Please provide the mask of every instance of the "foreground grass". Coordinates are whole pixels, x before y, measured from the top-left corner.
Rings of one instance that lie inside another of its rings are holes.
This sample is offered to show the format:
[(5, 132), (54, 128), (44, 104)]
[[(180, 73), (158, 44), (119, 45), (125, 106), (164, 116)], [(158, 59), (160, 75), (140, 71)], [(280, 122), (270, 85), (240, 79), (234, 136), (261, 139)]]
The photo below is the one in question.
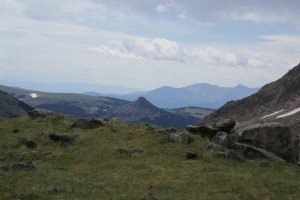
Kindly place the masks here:
[[(45, 119), (31, 120), (26, 117), (10, 120), (0, 120), (0, 168), (15, 163), (25, 163), (33, 161), (37, 167), (37, 171), (9, 171), (5, 173), (0, 173), (0, 199), (300, 199), (300, 167), (292, 164), (281, 162), (271, 162), (270, 167), (261, 167), (260, 161), (253, 161), (239, 162), (224, 159), (219, 153), (206, 150), (206, 146), (210, 142), (205, 139), (195, 136), (195, 142), (189, 145), (173, 144), (166, 141), (164, 135), (154, 131), (147, 131), (146, 125), (130, 125), (115, 121), (110, 121), (106, 126), (92, 130), (70, 129), (70, 126), (75, 119), (71, 117), (64, 117), (56, 115)], [(80, 135), (71, 147), (62, 148), (59, 143), (55, 143), (48, 139), (47, 135), (51, 133), (72, 133)], [(29, 149), (18, 143), (21, 138), (31, 139), (39, 145), (36, 149)], [(196, 160), (185, 160), (186, 151), (197, 151), (200, 157)], [(138, 153), (134, 157), (129, 157), (118, 152), (119, 148), (134, 150)], [(223, 169), (215, 172), (205, 172), (204, 169), (209, 167)], [(11, 133), (15, 129), (19, 129), (19, 133)]]

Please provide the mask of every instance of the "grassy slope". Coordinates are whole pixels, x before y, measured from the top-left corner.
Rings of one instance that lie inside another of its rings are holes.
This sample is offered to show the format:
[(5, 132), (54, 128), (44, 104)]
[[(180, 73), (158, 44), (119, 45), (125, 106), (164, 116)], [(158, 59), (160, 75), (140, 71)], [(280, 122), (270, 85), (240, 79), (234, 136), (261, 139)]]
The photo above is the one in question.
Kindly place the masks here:
[[(206, 151), (207, 140), (195, 136), (195, 143), (188, 145), (173, 144), (166, 142), (163, 135), (147, 131), (145, 125), (129, 125), (112, 121), (103, 127), (88, 131), (78, 129), (70, 130), (70, 125), (75, 119), (71, 117), (51, 116), (46, 119), (30, 120), (26, 117), (15, 119), (0, 119), (0, 167), (16, 163), (25, 163), (33, 160), (38, 168), (35, 172), (17, 171), (10, 171), (6, 173), (0, 173), (0, 199), (133, 199), (151, 199), (155, 196), (160, 199), (300, 199), (300, 170), (298, 166), (286, 163), (272, 162), (270, 167), (260, 167), (260, 161), (248, 161), (243, 163), (222, 159), (217, 152)], [(50, 133), (75, 133), (79, 135), (72, 147), (63, 148), (57, 143), (50, 141), (46, 135)], [(21, 138), (33, 139), (38, 145), (38, 149), (30, 150), (18, 143)], [(142, 151), (137, 157), (128, 157), (120, 154), (117, 150), (119, 148), (135, 149)], [(203, 156), (197, 160), (185, 160), (185, 153), (190, 150), (196, 151)], [(214, 172), (203, 172), (204, 167), (213, 167), (225, 169), (224, 171)], [(10, 133), (17, 128), (21, 131), (18, 133)], [(45, 137), (38, 136), (42, 132), (46, 133)]]
[(32, 108), (22, 102), (21, 102), (7, 94), (7, 93), (0, 91), (0, 116), (3, 117), (17, 117), (23, 115), (24, 115), (30, 110), (32, 110)]

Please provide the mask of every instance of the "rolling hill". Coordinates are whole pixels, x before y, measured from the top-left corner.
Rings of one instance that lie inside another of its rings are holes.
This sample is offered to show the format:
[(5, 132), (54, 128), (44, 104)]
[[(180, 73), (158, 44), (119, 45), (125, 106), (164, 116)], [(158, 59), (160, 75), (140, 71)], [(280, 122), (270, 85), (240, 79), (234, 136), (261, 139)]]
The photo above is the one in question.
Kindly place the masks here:
[(167, 127), (184, 127), (189, 124), (193, 124), (199, 121), (208, 114), (207, 110), (203, 109), (203, 113), (199, 113), (199, 107), (198, 110), (198, 114), (195, 116), (195, 108), (187, 110), (185, 110), (185, 113), (168, 110), (168, 112), (164, 110), (154, 106), (144, 98), (139, 98), (134, 102), (107, 97), (83, 95), (84, 94), (64, 93), (52, 93), (28, 90), (4, 86), (0, 86), (0, 89), (4, 90), (16, 98), (35, 108), (50, 110), (55, 112), (72, 115), (79, 117), (108, 118), (118, 118), (127, 122), (142, 122)]
[(16, 117), (27, 114), (27, 112), (33, 109), (32, 107), (26, 104), (11, 96), (7, 93), (0, 90), (0, 117)]

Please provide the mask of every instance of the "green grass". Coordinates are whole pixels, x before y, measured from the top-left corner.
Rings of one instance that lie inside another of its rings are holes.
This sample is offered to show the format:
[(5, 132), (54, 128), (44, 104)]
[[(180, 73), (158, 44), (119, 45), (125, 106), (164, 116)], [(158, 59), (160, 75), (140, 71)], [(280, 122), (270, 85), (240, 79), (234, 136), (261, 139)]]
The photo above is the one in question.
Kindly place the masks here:
[[(154, 132), (146, 131), (147, 127), (141, 124), (130, 125), (115, 121), (111, 121), (104, 127), (87, 131), (79, 129), (72, 130), (69, 128), (75, 118), (56, 115), (44, 119), (32, 120), (26, 117), (14, 119), (0, 119), (0, 167), (18, 163), (34, 162), (37, 168), (35, 172), (21, 171), (10, 171), (6, 173), (0, 173), (0, 199), (155, 199), (211, 199), (300, 199), (300, 167), (293, 164), (281, 162), (272, 162), (270, 167), (260, 167), (260, 160), (254, 161), (238, 162), (220, 158), (218, 152), (208, 151), (206, 147), (209, 140), (194, 136), (195, 142), (189, 145), (173, 144), (166, 141), (164, 135)], [(66, 148), (62, 148), (59, 143), (55, 143), (49, 140), (47, 135), (51, 133), (71, 133), (78, 134), (73, 146)], [(39, 146), (35, 149), (29, 149), (18, 143), (21, 138), (33, 139)], [(129, 157), (118, 152), (120, 148), (138, 151), (138, 156)], [(186, 151), (197, 151), (200, 156), (197, 160), (185, 160)], [(224, 171), (210, 172), (203, 172), (206, 167), (220, 168)], [(19, 133), (10, 132), (15, 128), (19, 129)]]

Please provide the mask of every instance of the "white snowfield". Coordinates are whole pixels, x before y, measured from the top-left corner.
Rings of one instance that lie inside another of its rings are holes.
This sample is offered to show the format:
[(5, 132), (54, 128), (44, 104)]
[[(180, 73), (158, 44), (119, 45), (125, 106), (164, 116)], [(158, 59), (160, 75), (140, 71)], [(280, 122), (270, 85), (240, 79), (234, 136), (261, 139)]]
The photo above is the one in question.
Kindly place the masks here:
[(264, 116), (260, 119), (262, 119), (276, 115), (284, 111), (284, 109), (282, 109), (282, 110), (274, 112), (274, 113), (267, 115)]
[(38, 96), (38, 94), (34, 93), (32, 93), (28, 95), (32, 98), (37, 98)]
[(276, 118), (283, 118), (297, 113), (300, 112), (300, 107), (295, 109), (294, 109), (291, 111), (287, 113), (277, 116)]

